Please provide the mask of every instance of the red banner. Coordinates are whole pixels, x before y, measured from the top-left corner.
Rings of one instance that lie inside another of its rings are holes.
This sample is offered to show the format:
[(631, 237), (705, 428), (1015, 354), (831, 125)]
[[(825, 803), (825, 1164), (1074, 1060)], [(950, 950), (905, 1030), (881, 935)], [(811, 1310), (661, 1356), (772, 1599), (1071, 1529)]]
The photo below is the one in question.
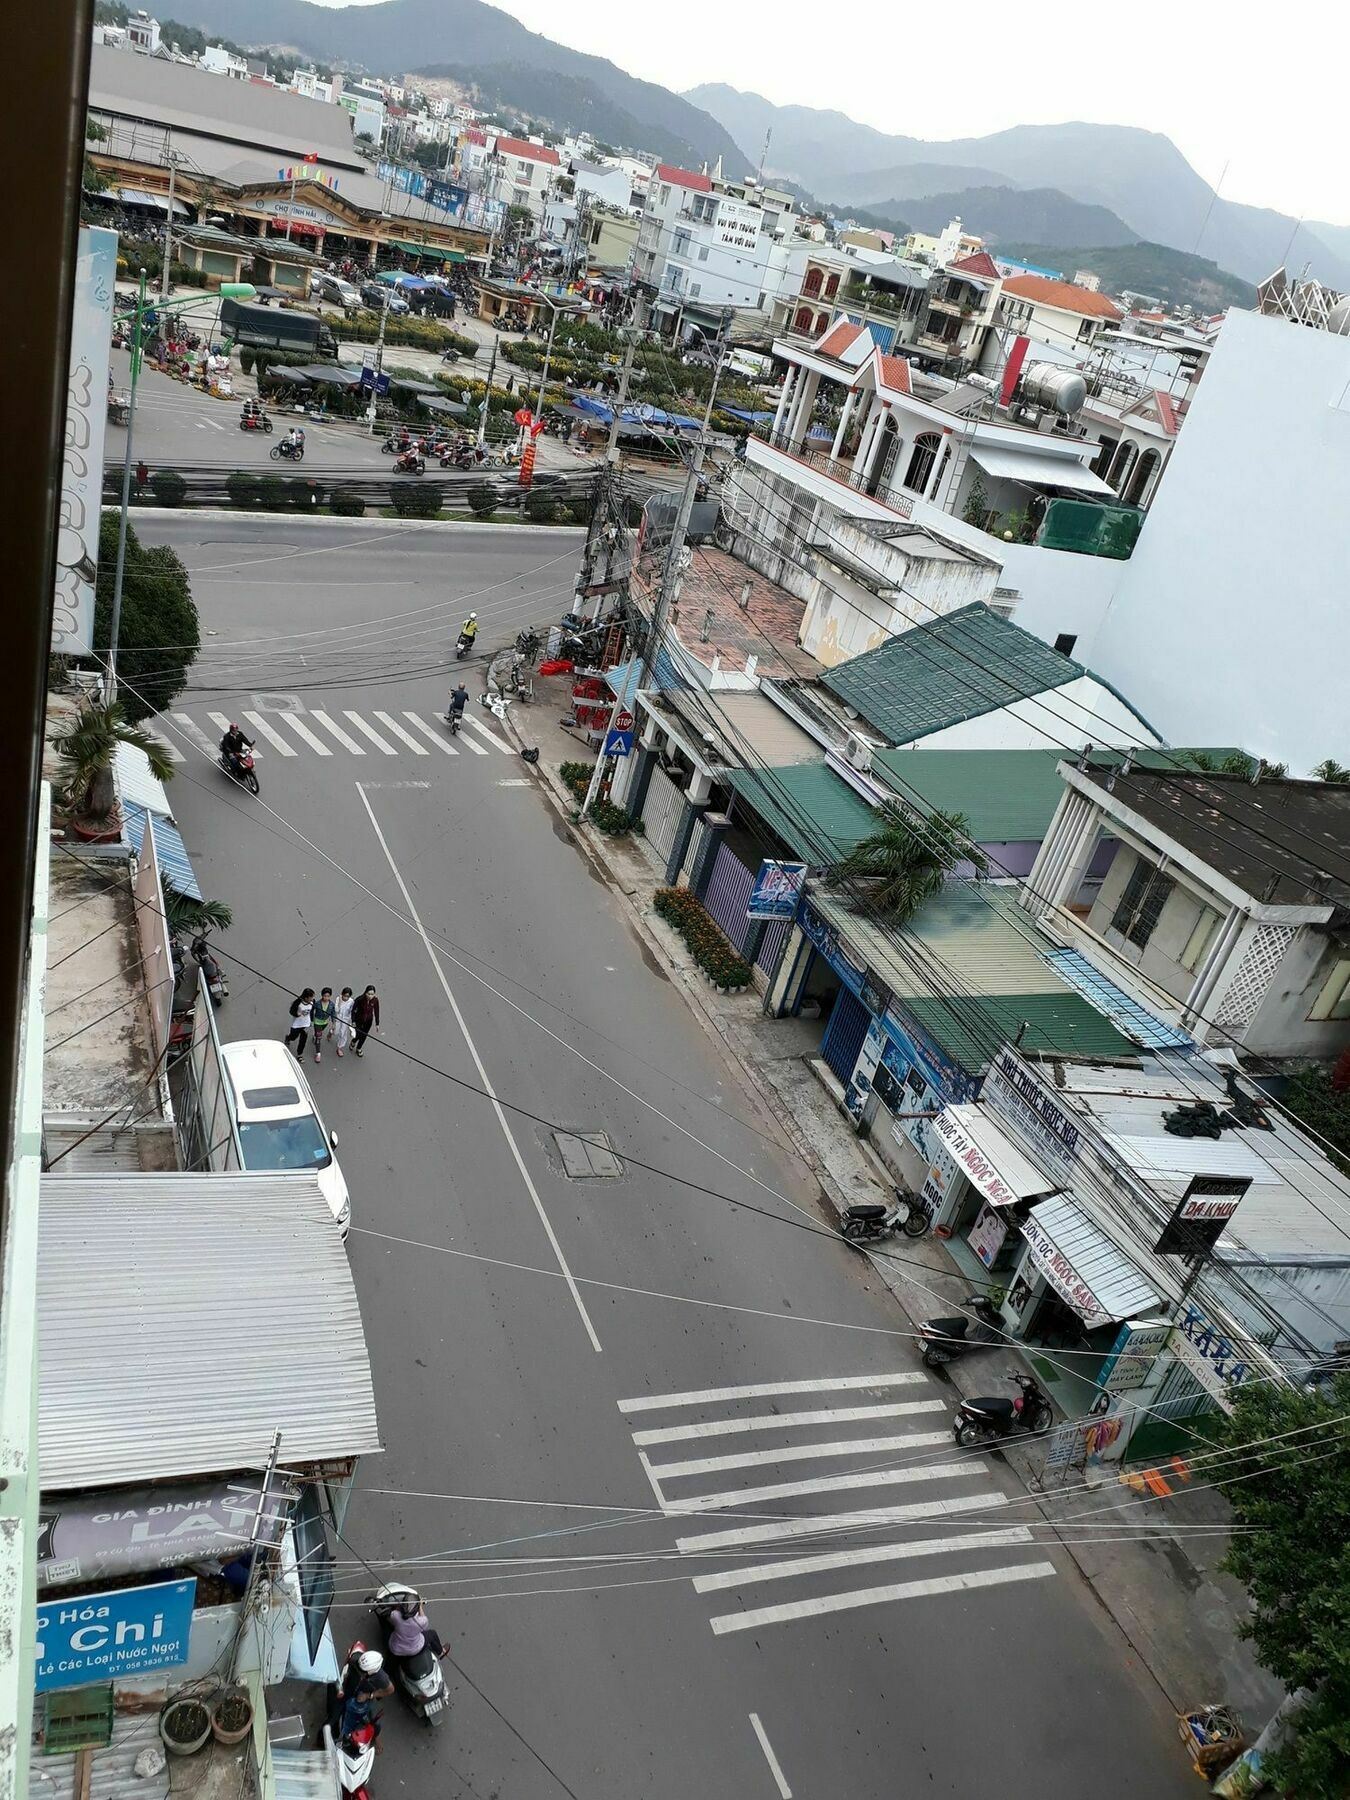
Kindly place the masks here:
[(519, 485), (523, 487), (529, 487), (532, 482), (537, 446), (533, 436), (525, 447), (519, 468)]

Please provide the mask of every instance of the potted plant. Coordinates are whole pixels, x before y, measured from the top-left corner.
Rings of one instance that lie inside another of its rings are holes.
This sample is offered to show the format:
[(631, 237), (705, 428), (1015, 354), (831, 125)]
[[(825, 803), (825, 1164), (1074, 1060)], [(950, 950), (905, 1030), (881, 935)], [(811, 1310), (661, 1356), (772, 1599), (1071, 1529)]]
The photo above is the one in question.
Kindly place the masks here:
[(116, 746), (124, 743), (144, 751), (155, 778), (166, 782), (173, 774), (173, 764), (163, 744), (127, 722), (119, 704), (96, 702), (84, 705), (69, 730), (53, 742), (62, 759), (61, 786), (69, 830), (90, 842), (116, 841), (121, 829), (113, 772)]
[(227, 1746), (238, 1744), (248, 1735), (253, 1723), (253, 1705), (246, 1691), (241, 1688), (232, 1688), (223, 1693), (211, 1709), (211, 1730), (217, 1742)]
[(167, 1704), (160, 1713), (159, 1732), (166, 1749), (171, 1754), (182, 1756), (194, 1754), (204, 1746), (212, 1731), (211, 1716), (204, 1701), (192, 1696), (179, 1696)]

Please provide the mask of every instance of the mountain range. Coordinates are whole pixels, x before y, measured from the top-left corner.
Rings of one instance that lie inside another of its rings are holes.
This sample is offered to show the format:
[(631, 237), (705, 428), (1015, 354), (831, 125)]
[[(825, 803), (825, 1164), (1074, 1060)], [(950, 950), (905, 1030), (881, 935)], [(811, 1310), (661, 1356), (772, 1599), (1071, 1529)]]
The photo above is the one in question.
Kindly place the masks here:
[(990, 230), (969, 192), (993, 187), (1054, 189), (1083, 205), (1108, 209), (1131, 237), (1203, 256), (1253, 282), (1284, 264), (1296, 269), (1309, 262), (1315, 275), (1339, 288), (1350, 288), (1350, 228), (1296, 220), (1288, 215), (1223, 199), (1190, 165), (1167, 136), (1132, 127), (1076, 123), (1019, 126), (981, 137), (934, 141), (880, 131), (837, 112), (801, 106), (777, 106), (760, 96), (721, 84), (707, 84), (688, 91), (684, 97), (719, 120), (738, 143), (758, 147), (769, 141), (765, 174), (792, 177), (835, 204), (910, 214), (915, 201), (941, 195), (976, 233)]

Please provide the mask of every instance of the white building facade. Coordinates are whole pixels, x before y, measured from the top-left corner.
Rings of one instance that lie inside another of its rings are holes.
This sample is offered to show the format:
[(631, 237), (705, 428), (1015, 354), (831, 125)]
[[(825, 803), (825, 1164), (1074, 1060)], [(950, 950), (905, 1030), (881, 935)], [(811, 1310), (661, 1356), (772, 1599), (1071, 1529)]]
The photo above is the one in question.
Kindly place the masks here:
[(638, 243), (637, 276), (655, 290), (656, 319), (666, 330), (679, 332), (684, 322), (715, 328), (723, 310), (764, 312), (786, 278), (792, 242), (793, 198), (749, 181), (737, 183), (659, 163), (650, 182)]

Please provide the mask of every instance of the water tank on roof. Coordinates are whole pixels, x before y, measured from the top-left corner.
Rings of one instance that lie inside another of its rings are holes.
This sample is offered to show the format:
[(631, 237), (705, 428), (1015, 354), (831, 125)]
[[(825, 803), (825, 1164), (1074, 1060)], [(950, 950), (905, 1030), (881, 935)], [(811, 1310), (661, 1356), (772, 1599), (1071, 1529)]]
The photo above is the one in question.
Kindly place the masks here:
[(1076, 370), (1052, 363), (1036, 363), (1026, 369), (1021, 378), (1016, 397), (1019, 403), (1056, 412), (1065, 417), (1076, 415), (1084, 406), (1087, 395), (1086, 384), (1082, 375)]
[(1350, 335), (1350, 296), (1343, 296), (1328, 311), (1325, 330), (1336, 335)]

